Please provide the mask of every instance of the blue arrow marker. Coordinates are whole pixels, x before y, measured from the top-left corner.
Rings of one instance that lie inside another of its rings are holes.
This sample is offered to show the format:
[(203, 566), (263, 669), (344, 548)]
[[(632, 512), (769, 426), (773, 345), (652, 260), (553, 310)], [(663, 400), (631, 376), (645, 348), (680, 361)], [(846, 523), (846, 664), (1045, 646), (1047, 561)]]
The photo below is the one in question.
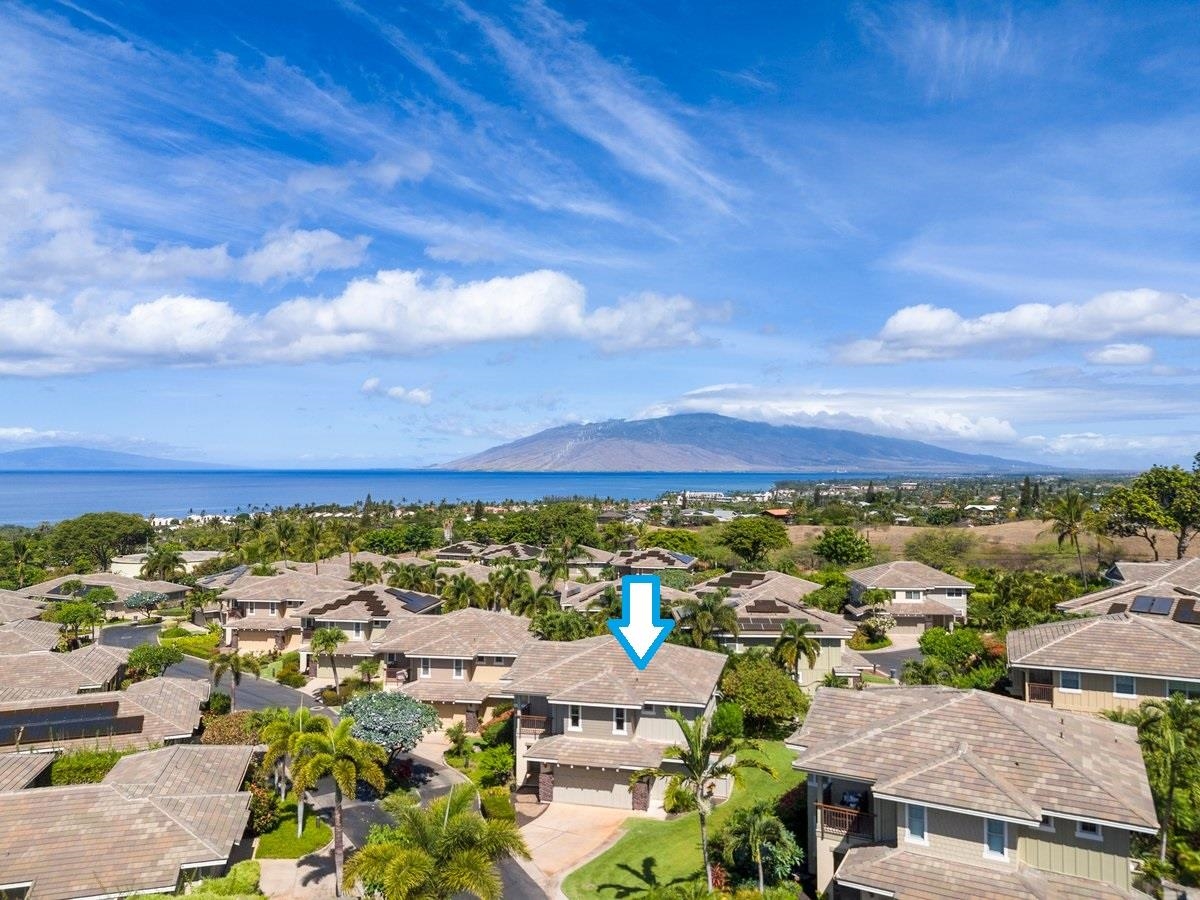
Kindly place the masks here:
[(627, 576), (622, 579), (622, 619), (609, 619), (608, 627), (638, 669), (645, 669), (674, 626), (674, 620), (659, 618), (661, 588), (658, 576), (650, 575)]

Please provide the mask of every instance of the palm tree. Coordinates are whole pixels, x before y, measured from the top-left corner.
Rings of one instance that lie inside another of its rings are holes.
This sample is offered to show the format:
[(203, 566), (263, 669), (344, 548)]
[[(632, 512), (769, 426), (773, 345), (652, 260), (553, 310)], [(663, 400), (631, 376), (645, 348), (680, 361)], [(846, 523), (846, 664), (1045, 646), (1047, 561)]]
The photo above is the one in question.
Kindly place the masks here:
[(388, 805), (398, 823), (378, 842), (370, 842), (356, 853), (348, 866), (347, 883), (357, 880), (377, 886), (386, 900), (423, 900), (427, 898), (445, 898), (466, 894), (485, 900), (500, 900), (503, 888), (496, 864), (505, 856), (516, 855), (529, 860), (531, 854), (514, 822), (498, 819), (485, 819), (476, 810), (476, 789), (469, 785), (456, 785), (448, 795), (437, 798), (424, 808), (417, 804)]
[(722, 588), (713, 593), (708, 593), (695, 599), (683, 602), (678, 608), (678, 620), (681, 628), (689, 632), (694, 646), (699, 648), (716, 646), (715, 636), (721, 633), (728, 633), (736, 637), (740, 631), (735, 608), (726, 603), (728, 589)]
[(31, 561), (33, 554), (33, 547), (27, 538), (18, 535), (13, 537), (11, 541), (11, 546), (13, 557), (13, 562), (16, 572), (18, 589), (25, 587), (25, 567)]
[(558, 596), (549, 583), (545, 583), (534, 589), (527, 579), (521, 586), (518, 593), (510, 603), (509, 610), (515, 614), (531, 618), (541, 612), (549, 612), (559, 610), (561, 606)]
[(286, 559), (290, 557), (291, 552), (298, 538), (298, 530), (296, 524), (291, 518), (281, 517), (275, 521), (273, 529), (266, 536), (270, 548), (274, 550), (280, 558)]
[(364, 585), (377, 583), (382, 579), (382, 574), (378, 566), (368, 561), (356, 561), (350, 567), (350, 576), (352, 580)]
[[(329, 719), (315, 714), (302, 705), (293, 711), (282, 708), (276, 709), (268, 722), (260, 731), (261, 738), (268, 746), (262, 763), (266, 768), (280, 762), (283, 777), (279, 778), (281, 800), (286, 790), (286, 778), (290, 771), (289, 764), (295, 752), (295, 747), (300, 735), (312, 731), (328, 730), (331, 724)], [(304, 803), (303, 794), (297, 794), (297, 838), (303, 835)]]
[(1076, 552), (1082, 582), (1086, 588), (1088, 580), (1082, 557), (1080, 538), (1086, 531), (1089, 508), (1083, 496), (1070, 488), (1047, 505), (1043, 513), (1043, 521), (1051, 523), (1047, 531), (1055, 535), (1060, 548), (1066, 543), (1070, 544)]
[(314, 574), (319, 574), (319, 563), (323, 548), (324, 530), (321, 522), (313, 518), (309, 518), (304, 520), (298, 530), (296, 542), (297, 558), (314, 564)]
[(544, 550), (544, 557), (539, 567), (540, 572), (553, 589), (559, 579), (566, 580), (569, 576), (570, 562), (573, 557), (577, 541), (566, 537), (561, 545)]
[(821, 650), (820, 641), (812, 636), (819, 631), (814, 624), (808, 621), (788, 620), (783, 623), (780, 636), (776, 640), (772, 652), (773, 658), (783, 666), (795, 680), (799, 680), (799, 668), (801, 659), (807, 659), (809, 669), (814, 669)]
[(591, 600), (588, 604), (588, 611), (595, 616), (596, 634), (601, 635), (608, 633), (608, 619), (620, 619), (623, 615), (623, 602), (620, 592), (615, 586), (610, 584), (605, 587), (602, 592)]
[(333, 846), (337, 894), (341, 895), (344, 861), (343, 796), (356, 797), (358, 781), (364, 781), (381, 792), (387, 788), (383, 767), (388, 753), (378, 745), (352, 737), (353, 718), (343, 718), (336, 727), (330, 726), (298, 735), (294, 741), (293, 786), (298, 799), (324, 777), (332, 776), (334, 785)]
[(740, 849), (748, 850), (751, 858), (757, 867), (759, 894), (765, 894), (765, 886), (762, 853), (764, 844), (774, 844), (784, 839), (785, 827), (774, 811), (774, 805), (769, 801), (760, 801), (752, 806), (736, 810), (731, 816), (724, 830), (725, 842), (724, 850), (726, 861), (732, 864), (736, 852)]
[(332, 626), (323, 626), (318, 628), (313, 632), (310, 642), (311, 651), (318, 654), (326, 654), (329, 659), (333, 673), (335, 692), (340, 688), (336, 664), (336, 653), (340, 645), (348, 640), (348, 636), (339, 628)]
[(162, 544), (153, 548), (148, 554), (140, 570), (140, 574), (143, 578), (152, 579), (159, 579), (167, 581), (182, 574), (185, 570), (185, 562), (178, 546), (171, 544)]
[(718, 780), (729, 777), (737, 784), (741, 784), (743, 771), (751, 768), (766, 772), (774, 779), (776, 773), (765, 763), (746, 754), (760, 749), (759, 743), (753, 740), (725, 738), (710, 731), (708, 720), (702, 716), (690, 723), (679, 712), (668, 710), (667, 715), (677, 723), (683, 735), (683, 743), (670, 746), (663, 751), (663, 758), (677, 761), (678, 766), (669, 771), (657, 766), (637, 771), (629, 778), (631, 788), (643, 779), (677, 778), (680, 788), (692, 794), (699, 817), (701, 847), (708, 887), (712, 890), (712, 871), (708, 847), (707, 821), (713, 807), (712, 795)]
[(214, 655), (209, 661), (209, 668), (215, 685), (219, 685), (224, 675), (228, 673), (231, 679), (231, 708), (236, 707), (236, 690), (242, 679), (243, 674), (248, 673), (253, 674), (256, 679), (261, 677), (261, 663), (257, 655), (249, 653), (241, 653), (235, 650)]
[(379, 659), (372, 658), (361, 661), (356, 667), (357, 670), (365, 684), (370, 685), (374, 676), (378, 674), (381, 666)]
[(453, 611), (477, 605), (481, 598), (480, 585), (465, 573), (460, 572), (453, 575), (442, 589), (441, 595), (444, 600), (444, 611)]
[(354, 564), (355, 541), (358, 533), (358, 526), (350, 519), (341, 518), (333, 521), (331, 529), (334, 542), (339, 551), (347, 554), (349, 566)]

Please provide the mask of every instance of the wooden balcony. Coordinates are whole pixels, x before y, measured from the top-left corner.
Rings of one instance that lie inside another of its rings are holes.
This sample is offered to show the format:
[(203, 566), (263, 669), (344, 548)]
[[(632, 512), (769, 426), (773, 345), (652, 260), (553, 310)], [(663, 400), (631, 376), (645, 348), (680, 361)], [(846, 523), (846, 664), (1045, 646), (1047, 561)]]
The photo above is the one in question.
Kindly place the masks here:
[(853, 808), (826, 804), (816, 804), (818, 815), (818, 833), (820, 838), (844, 836), (867, 841), (874, 841), (874, 815)]
[(1054, 688), (1052, 684), (1027, 683), (1026, 687), (1027, 699), (1028, 702), (1053, 704)]
[(519, 718), (519, 733), (523, 736), (535, 736), (543, 734), (548, 728), (549, 718), (544, 716), (522, 715)]

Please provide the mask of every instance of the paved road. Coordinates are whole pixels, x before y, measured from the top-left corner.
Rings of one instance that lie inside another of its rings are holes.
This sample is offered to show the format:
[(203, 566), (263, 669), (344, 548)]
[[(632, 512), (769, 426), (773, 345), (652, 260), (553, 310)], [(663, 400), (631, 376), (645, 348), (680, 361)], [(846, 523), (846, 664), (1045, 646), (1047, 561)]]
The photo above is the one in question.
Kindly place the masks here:
[(922, 654), (919, 648), (914, 647), (895, 649), (887, 649), (861, 653), (867, 660), (877, 666), (879, 674), (886, 676), (890, 674), (890, 670), (894, 669), (897, 677), (900, 675), (905, 661), (909, 659), (922, 659)]
[[(237, 689), (236, 708), (244, 710), (257, 710), (273, 707), (284, 707), (295, 708), (300, 704), (312, 708), (322, 708), (313, 698), (302, 692), (266, 679), (257, 679), (250, 675), (245, 675)], [(156, 641), (159, 627), (152, 626), (112, 626), (101, 630), (100, 643), (108, 645), (129, 648)], [(207, 666), (203, 661), (190, 657), (185, 657), (184, 661), (170, 669), (170, 673), (197, 678), (208, 678), (210, 673)], [(222, 680), (221, 690), (229, 691), (229, 675)]]

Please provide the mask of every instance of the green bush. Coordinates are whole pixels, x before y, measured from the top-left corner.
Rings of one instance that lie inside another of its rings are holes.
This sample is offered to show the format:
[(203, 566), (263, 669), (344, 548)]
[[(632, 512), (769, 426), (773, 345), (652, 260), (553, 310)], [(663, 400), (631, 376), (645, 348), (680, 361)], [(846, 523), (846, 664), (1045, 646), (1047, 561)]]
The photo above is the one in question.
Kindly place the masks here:
[(285, 669), (280, 671), (276, 678), (277, 682), (282, 685), (293, 688), (301, 688), (307, 684), (309, 678), (298, 671)]
[(515, 764), (515, 760), (512, 749), (506, 745), (499, 745), (483, 751), (473, 756), (470, 776), (475, 783), (482, 787), (491, 787), (506, 784), (512, 777)]
[(280, 656), (281, 669), (293, 669), (299, 672), (300, 664), (300, 655), (299, 651), (288, 651)]
[(719, 704), (714, 712), (711, 724), (711, 733), (719, 735), (728, 740), (735, 740), (744, 737), (744, 720), (742, 708), (735, 703), (727, 701)]
[(220, 631), (200, 634), (190, 634), (178, 637), (163, 637), (161, 642), (165, 645), (177, 647), (187, 655), (207, 660), (212, 657), (220, 641)]
[(482, 814), (487, 818), (510, 821), (515, 821), (516, 813), (511, 796), (507, 788), (499, 787), (484, 789), (480, 794)]
[(101, 782), (122, 756), (132, 751), (79, 749), (65, 752), (52, 762), (50, 770), (51, 784), (55, 786), (84, 784)]
[(245, 860), (232, 866), (228, 874), (221, 878), (204, 879), (188, 896), (195, 897), (208, 897), (259, 896), (259, 882), (261, 871), (259, 864), (253, 860)]
[(232, 705), (232, 701), (230, 695), (222, 692), (213, 692), (203, 707), (204, 711), (217, 715), (226, 715), (231, 711)]
[(179, 626), (174, 626), (160, 631), (160, 638), (166, 640), (178, 638), (185, 638), (193, 633)]
[(480, 732), (481, 743), (487, 748), (511, 744), (513, 737), (513, 717), (509, 717), (499, 721), (495, 720)]

